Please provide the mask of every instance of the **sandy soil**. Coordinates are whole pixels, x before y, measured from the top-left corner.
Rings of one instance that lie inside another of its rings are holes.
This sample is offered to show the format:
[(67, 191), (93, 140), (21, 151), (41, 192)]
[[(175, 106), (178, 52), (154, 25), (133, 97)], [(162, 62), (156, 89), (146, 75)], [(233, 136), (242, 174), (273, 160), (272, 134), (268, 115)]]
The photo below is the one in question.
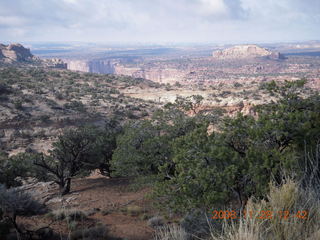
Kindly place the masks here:
[[(78, 179), (73, 180), (72, 185), (71, 193), (65, 196), (62, 201), (58, 194), (56, 185), (50, 193), (51, 197), (47, 204), (50, 210), (65, 209), (79, 209), (85, 212), (94, 212), (80, 225), (89, 227), (93, 226), (99, 222), (106, 226), (110, 235), (116, 238), (132, 240), (148, 240), (152, 239), (153, 229), (147, 225), (147, 220), (156, 214), (152, 207), (152, 202), (146, 199), (146, 194), (150, 191), (147, 189), (141, 189), (137, 191), (132, 191), (129, 187), (130, 183), (130, 179), (122, 178), (114, 178), (110, 179), (97, 175), (86, 178)], [(37, 228), (48, 225), (52, 220), (46, 216), (39, 216), (19, 218), (19, 222), (30, 228)], [(68, 236), (69, 230), (65, 221), (56, 221), (49, 226), (57, 233), (62, 236)], [(138, 212), (133, 214), (127, 209), (138, 208)]]

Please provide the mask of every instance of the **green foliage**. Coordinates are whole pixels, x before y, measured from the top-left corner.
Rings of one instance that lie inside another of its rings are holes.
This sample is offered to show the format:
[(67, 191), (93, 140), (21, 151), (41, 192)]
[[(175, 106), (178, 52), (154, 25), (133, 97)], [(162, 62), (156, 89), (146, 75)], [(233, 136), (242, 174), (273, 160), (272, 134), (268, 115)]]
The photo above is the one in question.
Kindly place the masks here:
[(7, 188), (20, 185), (22, 179), (30, 176), (35, 177), (42, 180), (44, 179), (45, 175), (38, 170), (33, 164), (34, 160), (39, 157), (37, 154), (27, 153), (22, 153), (9, 157), (4, 153), (0, 153), (0, 183), (5, 184)]
[(202, 104), (204, 98), (200, 95), (193, 95), (191, 96), (186, 98), (178, 96), (174, 104), (177, 108), (182, 110), (185, 111), (192, 111), (193, 114), (197, 114)]
[(49, 156), (43, 156), (35, 161), (35, 164), (44, 170), (48, 172), (49, 177), (50, 177), (59, 184), (61, 193), (64, 194), (68, 193), (70, 190), (71, 178), (79, 174), (86, 169), (85, 167), (87, 162), (91, 162), (95, 155), (93, 146), (95, 141), (95, 132), (93, 128), (87, 127), (82, 127), (84, 128), (66, 130), (63, 134), (59, 136), (57, 141), (53, 145), (53, 150), (51, 151)]
[(13, 189), (15, 188), (7, 189), (4, 186), (0, 184), (0, 236), (2, 240), (13, 228), (17, 234), (18, 239), (28, 239), (23, 236), (27, 236), (28, 230), (25, 229), (18, 225), (16, 221), (18, 216), (27, 216), (39, 214), (44, 213), (46, 210), (44, 206), (35, 200), (33, 198), (31, 195), (21, 190)]
[(124, 128), (123, 134), (118, 137), (117, 142), (117, 148), (114, 153), (112, 163), (117, 175), (132, 176), (137, 176), (158, 174), (161, 167), (162, 171), (166, 168), (166, 173), (170, 175), (173, 169), (172, 154), (172, 142), (177, 138), (185, 135), (192, 131), (198, 126), (209, 120), (201, 115), (193, 116), (189, 116), (183, 111), (188, 111), (192, 109), (196, 110), (202, 100), (202, 96), (194, 96), (190, 98), (196, 102), (192, 102), (190, 99), (178, 98), (174, 104), (167, 104), (163, 110), (159, 110), (154, 113), (151, 120), (145, 120), (128, 123)]
[(14, 105), (16, 109), (21, 110), (23, 109), (22, 103), (23, 102), (19, 99), (14, 101)]
[(231, 199), (232, 189), (234, 186), (237, 170), (237, 163), (239, 160), (239, 155), (229, 150), (221, 141), (220, 137), (213, 134), (208, 137), (207, 130), (207, 125), (196, 129), (187, 135), (179, 138), (174, 141), (173, 153), (174, 173), (169, 177), (165, 168), (163, 172), (168, 179), (159, 183), (156, 189), (156, 195), (162, 196), (162, 202), (168, 207), (174, 210), (185, 211), (193, 208), (212, 207), (212, 203), (222, 203)]
[(116, 146), (116, 134), (122, 130), (115, 120), (110, 120), (107, 124), (104, 130), (99, 129), (95, 127), (83, 127), (76, 129), (65, 130), (63, 134), (59, 136), (57, 141), (53, 145), (53, 149), (48, 156), (43, 156), (35, 160), (35, 165), (48, 173), (48, 177), (55, 181), (60, 186), (60, 190), (63, 195), (70, 191), (71, 178), (80, 174), (88, 173), (89, 170), (98, 169), (103, 173), (110, 175), (111, 170), (110, 167), (110, 161), (114, 150)]
[(113, 166), (117, 175), (132, 176), (136, 176), (148, 174), (154, 174), (158, 172), (158, 168), (168, 156), (170, 153), (167, 143), (163, 141), (163, 137), (160, 135), (160, 131), (149, 121), (145, 120), (143, 121), (130, 123), (124, 127), (123, 134), (118, 137), (117, 142), (117, 148), (114, 153), (112, 160)]
[(319, 137), (320, 127), (320, 112), (319, 105), (320, 97), (316, 93), (308, 97), (302, 97), (300, 88), (305, 83), (301, 81), (295, 83), (287, 82), (282, 86), (271, 84), (272, 89), (278, 93), (279, 102), (257, 107), (259, 118), (240, 114), (234, 118), (225, 118), (222, 122), (222, 126), (218, 132), (209, 135), (205, 124), (184, 136), (177, 137), (173, 142), (172, 166), (170, 175), (165, 165), (160, 168), (163, 180), (158, 183), (154, 195), (159, 198), (165, 207), (180, 211), (185, 211), (195, 208), (208, 208), (230, 202), (235, 199), (239, 199), (239, 204), (243, 206), (250, 196), (263, 197), (269, 188), (269, 182), (274, 179), (279, 185), (283, 177), (283, 172), (298, 177), (300, 173), (299, 167), (303, 161), (304, 150), (306, 145), (312, 147)]
[(114, 151), (117, 147), (117, 140), (116, 142), (117, 137), (122, 131), (122, 127), (117, 119), (113, 117), (107, 120), (106, 124), (104, 129), (95, 129), (95, 141), (93, 147), (95, 153), (95, 157), (91, 158), (92, 161), (89, 160), (86, 164), (86, 169), (94, 169), (98, 168), (102, 174), (110, 176), (112, 171), (111, 166), (111, 162)]

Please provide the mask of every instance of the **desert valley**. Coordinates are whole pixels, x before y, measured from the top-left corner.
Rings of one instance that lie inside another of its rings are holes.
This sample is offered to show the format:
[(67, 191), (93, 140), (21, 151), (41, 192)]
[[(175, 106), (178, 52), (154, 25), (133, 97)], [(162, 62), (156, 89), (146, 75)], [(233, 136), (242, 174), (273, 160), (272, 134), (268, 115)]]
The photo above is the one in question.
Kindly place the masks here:
[(0, 2), (0, 240), (320, 240), (320, 0), (274, 0), (120, 0), (11, 0)]
[[(112, 133), (117, 128), (113, 119), (123, 126), (129, 121), (148, 121), (160, 117), (157, 113), (171, 105), (185, 112), (185, 121), (189, 118), (197, 118), (199, 114), (208, 119), (210, 132), (220, 128), (218, 123), (220, 118), (242, 115), (257, 116), (256, 106), (268, 104), (278, 101), (279, 95), (269, 95), (268, 86), (273, 83), (284, 84), (304, 79), (306, 85), (300, 92), (304, 98), (319, 90), (320, 86), (320, 47), (318, 42), (301, 44), (273, 46), (272, 51), (257, 45), (247, 45), (202, 47), (174, 48), (146, 48), (94, 51), (89, 49), (86, 53), (71, 52), (63, 53), (57, 49), (49, 51), (28, 49), (19, 44), (0, 45), (1, 108), (0, 117), (0, 131), (1, 151), (11, 158), (13, 162), (28, 158), (28, 164), (32, 164), (38, 153), (52, 155), (63, 132), (70, 128), (80, 128), (86, 125), (92, 125), (97, 127), (112, 126)], [(34, 217), (19, 217), (16, 221), (24, 228), (15, 228), (22, 232), (29, 231), (29, 239), (50, 239), (61, 238), (82, 239), (80, 235), (93, 234), (108, 235), (110, 239), (150, 239), (158, 225), (169, 224), (179, 220), (179, 214), (160, 212), (152, 205), (156, 203), (147, 197), (150, 192), (150, 185), (144, 180), (134, 180), (133, 176), (110, 178), (110, 166), (102, 168), (98, 165), (90, 167), (86, 177), (76, 177), (71, 186), (72, 191), (66, 195), (59, 196), (59, 190), (54, 181), (43, 182), (46, 178), (39, 173), (38, 179), (23, 176), (22, 186), (16, 188), (34, 195), (38, 202), (45, 205), (52, 212)], [(115, 148), (110, 143), (106, 143), (111, 149), (104, 153), (109, 165)], [(162, 114), (168, 114), (169, 120), (174, 122), (182, 117), (175, 116), (165, 110)], [(12, 170), (6, 169), (6, 174), (20, 174), (18, 169), (12, 164)], [(96, 226), (87, 233), (80, 230), (87, 226)], [(15, 185), (18, 180), (11, 179), (9, 183)], [(108, 226), (106, 231), (96, 223)], [(50, 165), (38, 165), (50, 169)], [(286, 53), (280, 52), (276, 49), (284, 49)], [(74, 58), (66, 58), (67, 53)], [(146, 125), (143, 131), (149, 131)]]

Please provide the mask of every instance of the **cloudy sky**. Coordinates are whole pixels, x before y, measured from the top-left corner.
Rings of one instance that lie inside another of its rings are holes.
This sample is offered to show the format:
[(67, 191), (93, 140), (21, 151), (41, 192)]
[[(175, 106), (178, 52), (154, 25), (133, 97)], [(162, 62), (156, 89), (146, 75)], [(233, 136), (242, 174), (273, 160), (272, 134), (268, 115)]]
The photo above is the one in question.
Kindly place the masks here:
[(0, 42), (52, 41), (109, 42), (213, 42), (218, 43), (295, 41), (320, 39), (320, 0), (0, 0)]

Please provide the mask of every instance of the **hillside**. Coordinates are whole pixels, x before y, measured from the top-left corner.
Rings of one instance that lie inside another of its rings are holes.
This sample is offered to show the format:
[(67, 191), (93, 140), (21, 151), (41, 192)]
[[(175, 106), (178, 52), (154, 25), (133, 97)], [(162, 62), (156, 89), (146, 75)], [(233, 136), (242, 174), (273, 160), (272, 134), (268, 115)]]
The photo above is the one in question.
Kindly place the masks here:
[(136, 119), (148, 117), (150, 113), (156, 109), (157, 104), (152, 101), (145, 101), (125, 96), (119, 92), (130, 87), (143, 88), (159, 88), (160, 86), (149, 81), (127, 77), (108, 75), (102, 75), (86, 73), (77, 73), (66, 70), (52, 69), (40, 67), (14, 67), (6, 68), (2, 67), (0, 71), (0, 137), (1, 149), (10, 152), (24, 151), (24, 149), (46, 151), (50, 148), (50, 143), (63, 127), (77, 126), (85, 124), (103, 125), (105, 120), (115, 115), (118, 118), (123, 121), (127, 119)]

